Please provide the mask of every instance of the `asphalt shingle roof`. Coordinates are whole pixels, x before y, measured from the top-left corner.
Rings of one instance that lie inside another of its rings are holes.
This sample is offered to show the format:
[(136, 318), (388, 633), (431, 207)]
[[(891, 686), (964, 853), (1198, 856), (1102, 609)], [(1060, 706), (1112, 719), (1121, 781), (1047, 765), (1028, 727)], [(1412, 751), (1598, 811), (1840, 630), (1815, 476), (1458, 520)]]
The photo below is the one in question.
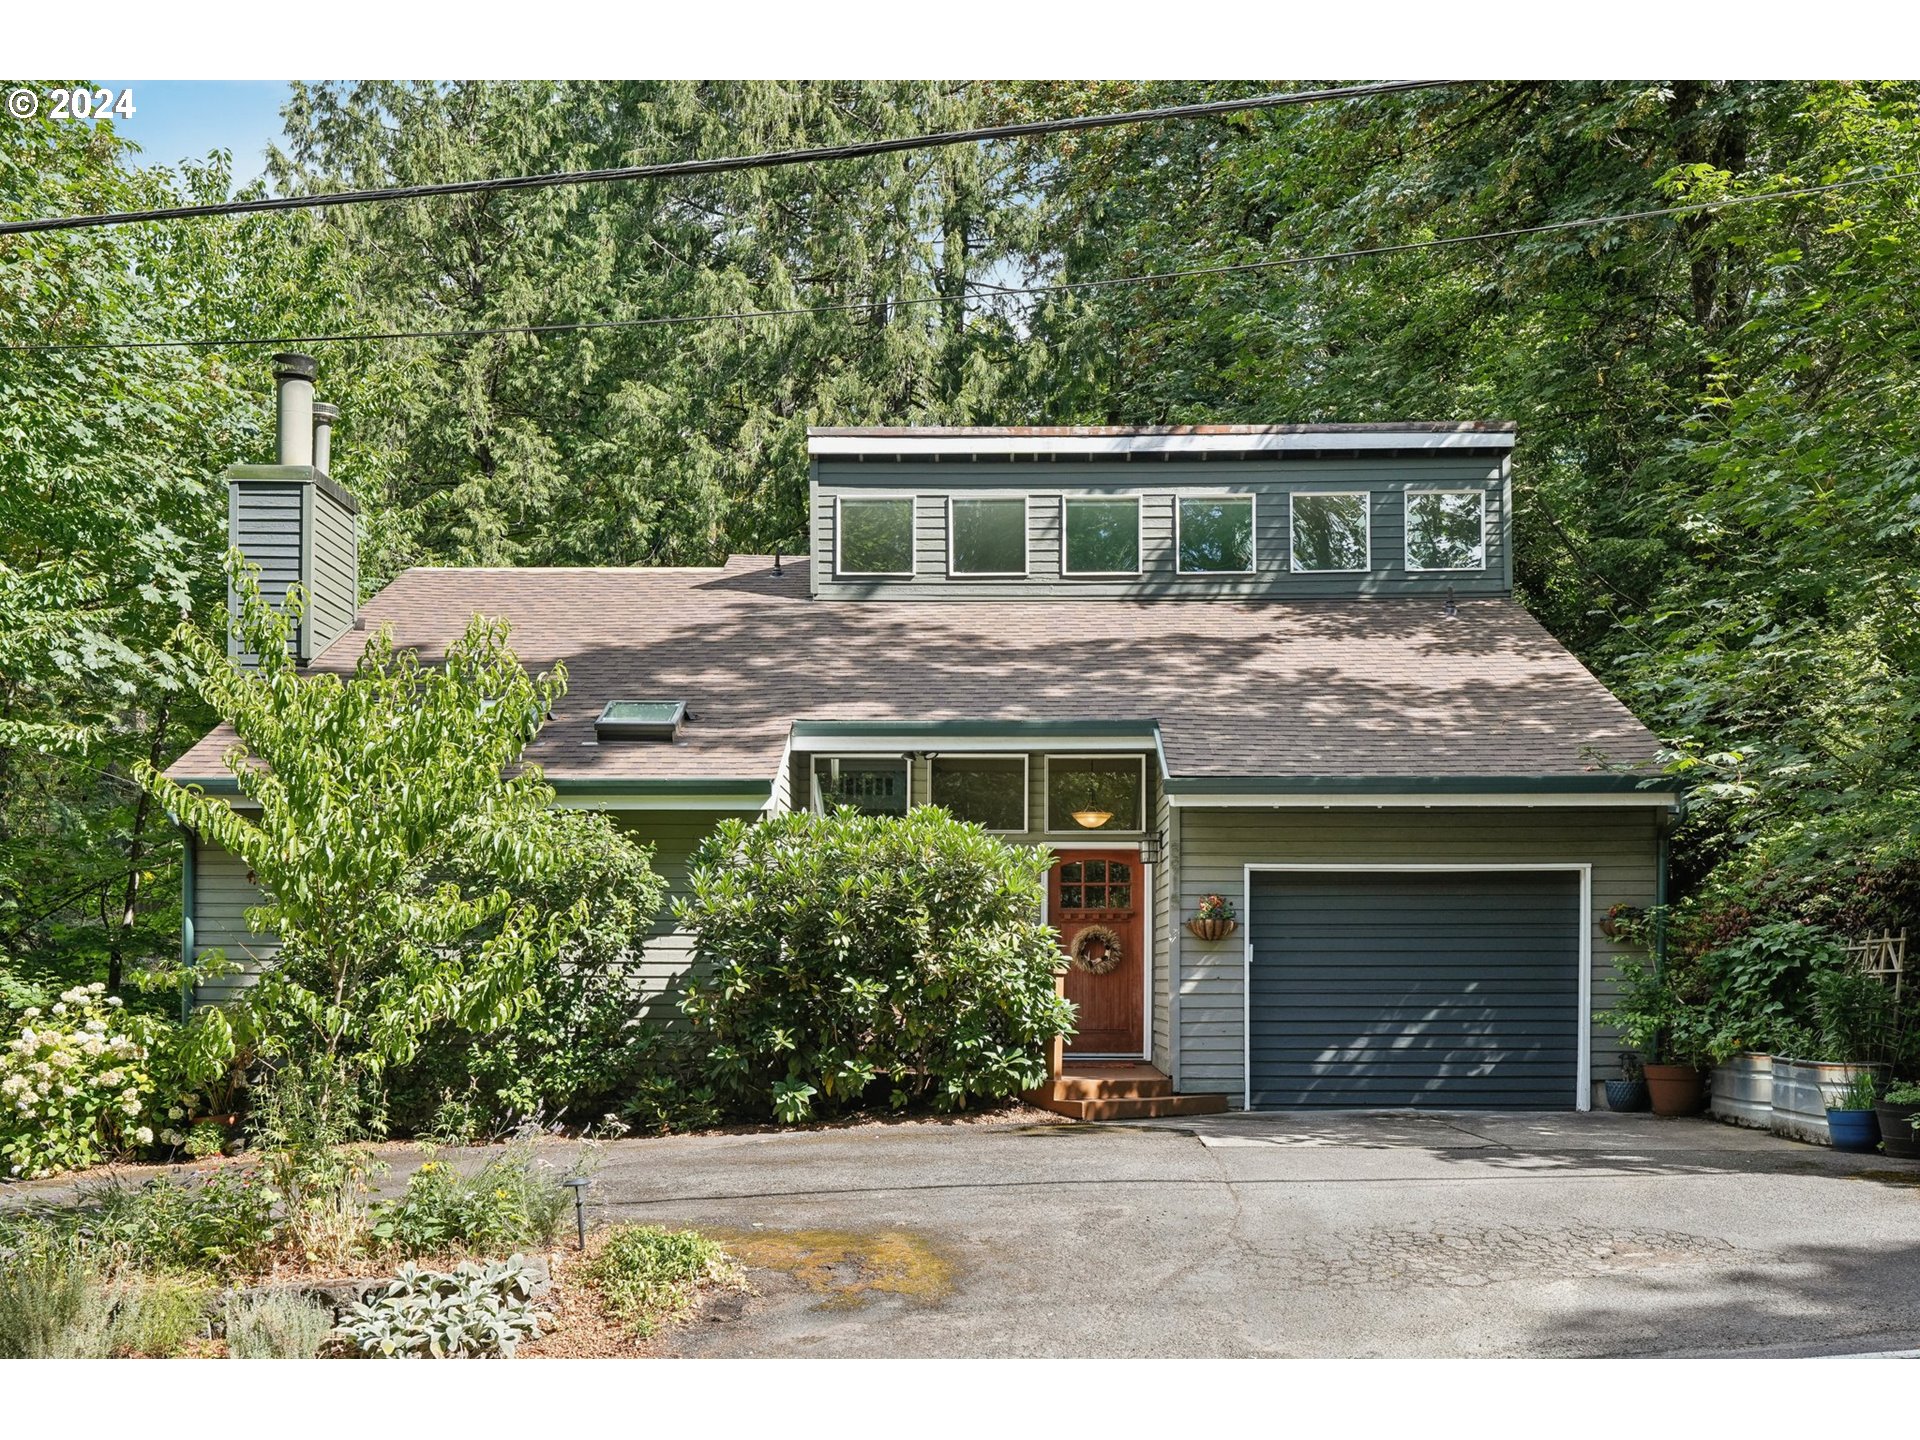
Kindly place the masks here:
[[(719, 569), (411, 569), (363, 607), (368, 626), (392, 625), (396, 641), (436, 660), (474, 612), (509, 618), (515, 650), (531, 669), (565, 661), (572, 689), (526, 755), (559, 781), (767, 779), (775, 774), (794, 721), (1151, 721), (1159, 723), (1169, 773), (1176, 777), (1574, 777), (1651, 760), (1656, 741), (1625, 707), (1514, 601), (1463, 598), (1452, 620), (1435, 600), (1273, 601), (830, 601), (809, 599), (805, 561), (789, 561), (778, 579), (767, 557), (740, 557)], [(594, 717), (614, 699), (686, 699), (691, 715), (678, 742), (594, 742)], [(222, 726), (171, 767), (175, 777), (214, 777), (233, 736)], [(314, 664), (317, 671), (350, 671), (368, 632), (348, 632)]]

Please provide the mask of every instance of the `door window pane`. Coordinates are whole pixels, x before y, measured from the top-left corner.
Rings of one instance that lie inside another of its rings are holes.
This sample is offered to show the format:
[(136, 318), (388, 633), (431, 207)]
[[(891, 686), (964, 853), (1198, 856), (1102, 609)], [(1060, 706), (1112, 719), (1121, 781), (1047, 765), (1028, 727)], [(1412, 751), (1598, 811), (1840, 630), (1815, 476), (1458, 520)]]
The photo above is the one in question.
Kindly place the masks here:
[(1083, 758), (1050, 758), (1047, 768), (1047, 830), (1077, 833), (1139, 831), (1143, 812), (1143, 764), (1137, 756)]
[(1297, 572), (1338, 571), (1362, 571), (1369, 568), (1368, 501), (1365, 494), (1313, 494), (1296, 492), (1291, 495), (1291, 529), (1292, 569)]
[(820, 813), (828, 813), (845, 804), (870, 815), (904, 815), (908, 807), (908, 761), (904, 758), (852, 758), (816, 756), (813, 763), (815, 806)]
[(1022, 756), (935, 756), (930, 763), (931, 803), (945, 808), (958, 819), (998, 831), (1023, 831), (1027, 828), (1026, 763)]
[(1248, 496), (1180, 500), (1178, 508), (1179, 549), (1178, 568), (1182, 573), (1219, 573), (1248, 572), (1254, 569), (1254, 501)]
[(1485, 569), (1484, 520), (1484, 495), (1479, 492), (1408, 492), (1406, 500), (1407, 560), (1408, 569), (1428, 570)]
[(1070, 574), (1137, 573), (1140, 567), (1138, 501), (1133, 499), (1071, 498), (1064, 499), (1065, 571)]
[(842, 498), (839, 502), (839, 573), (849, 575), (913, 574), (913, 500), (907, 497), (885, 498)]
[(951, 499), (950, 508), (952, 574), (959, 575), (1025, 574), (1027, 567), (1026, 544), (1026, 500), (1021, 497)]

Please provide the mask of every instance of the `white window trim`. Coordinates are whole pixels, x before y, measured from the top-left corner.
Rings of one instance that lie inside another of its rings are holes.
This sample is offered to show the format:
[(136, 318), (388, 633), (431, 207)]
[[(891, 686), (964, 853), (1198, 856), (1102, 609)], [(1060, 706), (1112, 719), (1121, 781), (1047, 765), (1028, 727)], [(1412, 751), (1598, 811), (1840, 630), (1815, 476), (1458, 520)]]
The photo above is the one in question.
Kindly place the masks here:
[[(836, 578), (862, 579), (867, 578), (914, 578), (917, 573), (917, 495), (896, 493), (854, 494), (839, 493), (834, 496), (834, 573)], [(853, 572), (844, 568), (841, 551), (844, 528), (842, 522), (842, 504), (850, 500), (856, 503), (872, 501), (906, 501), (910, 507), (909, 550), (910, 568), (904, 571)]]
[[(1403, 492), (1403, 566), (1408, 573), (1440, 574), (1485, 572), (1487, 568), (1487, 507), (1485, 490), (1477, 488), (1411, 488)], [(1411, 500), (1417, 496), (1443, 496), (1464, 495), (1476, 498), (1479, 503), (1480, 535), (1479, 544), (1480, 559), (1478, 565), (1450, 566), (1416, 566), (1411, 563)]]
[(1146, 835), (1148, 828), (1148, 796), (1145, 754), (1137, 756), (1140, 768), (1139, 807), (1141, 823), (1134, 828), (1089, 830), (1076, 826), (1070, 829), (1050, 829), (1051, 764), (1056, 760), (1113, 760), (1114, 754), (1091, 754), (1049, 753), (1043, 756), (1042, 834), (1050, 836), (1075, 836), (1083, 838), (1089, 846), (1096, 846), (1098, 837), (1115, 835), (1133, 837)]
[(1242, 908), (1244, 915), (1243, 928), (1242, 1019), (1243, 1033), (1243, 1109), (1251, 1110), (1251, 979), (1253, 923), (1251, 881), (1254, 874), (1265, 872), (1413, 873), (1454, 872), (1575, 873), (1579, 876), (1578, 971), (1578, 1023), (1575, 1110), (1585, 1112), (1592, 1109), (1593, 929), (1592, 863), (1577, 862), (1501, 863), (1360, 863), (1248, 863), (1243, 866)]
[[(1287, 544), (1290, 572), (1297, 574), (1354, 574), (1369, 573), (1373, 570), (1371, 554), (1371, 504), (1372, 496), (1370, 491), (1339, 491), (1304, 489), (1288, 491), (1288, 511)], [(1294, 529), (1293, 502), (1297, 495), (1319, 498), (1358, 498), (1362, 500), (1365, 546), (1365, 563), (1359, 567), (1346, 567), (1338, 569), (1320, 569), (1301, 566), (1294, 545)]]
[[(946, 496), (946, 551), (947, 579), (963, 581), (1016, 578), (1027, 579), (1031, 569), (1031, 522), (1032, 494), (1023, 492), (985, 492), (976, 494), (950, 494)], [(1009, 501), (1019, 499), (1023, 507), (1022, 530), (1022, 569), (1009, 571), (958, 571), (955, 562), (954, 506), (956, 502), (985, 501)]]
[[(1145, 548), (1144, 543), (1144, 497), (1138, 494), (1118, 495), (1093, 493), (1061, 496), (1060, 551), (1060, 575), (1066, 579), (1133, 578), (1144, 573)], [(1136, 566), (1131, 570), (1097, 571), (1075, 571), (1068, 568), (1067, 507), (1076, 502), (1132, 503), (1136, 516)]]
[[(1198, 494), (1174, 493), (1174, 550), (1175, 570), (1177, 575), (1218, 576), (1251, 575), (1257, 573), (1259, 568), (1258, 515), (1258, 495), (1251, 491), (1239, 492), (1213, 492)], [(1229, 501), (1247, 500), (1250, 504), (1250, 566), (1244, 569), (1232, 570), (1189, 570), (1182, 565), (1181, 516), (1183, 504), (1191, 502)]]
[(820, 760), (862, 762), (891, 761), (900, 763), (904, 768), (906, 791), (906, 810), (912, 810), (912, 758), (904, 752), (857, 753), (837, 752), (812, 753), (808, 759), (808, 782), (811, 813), (823, 816), (829, 813), (819, 783), (817, 768)]
[(1014, 755), (979, 752), (936, 751), (928, 755), (928, 780), (927, 801), (928, 805), (939, 804), (933, 793), (933, 767), (939, 760), (996, 759), (1018, 758), (1021, 762), (1021, 825), (1014, 829), (1000, 829), (984, 826), (989, 834), (1027, 834), (1031, 829), (1030, 755), (1025, 752)]

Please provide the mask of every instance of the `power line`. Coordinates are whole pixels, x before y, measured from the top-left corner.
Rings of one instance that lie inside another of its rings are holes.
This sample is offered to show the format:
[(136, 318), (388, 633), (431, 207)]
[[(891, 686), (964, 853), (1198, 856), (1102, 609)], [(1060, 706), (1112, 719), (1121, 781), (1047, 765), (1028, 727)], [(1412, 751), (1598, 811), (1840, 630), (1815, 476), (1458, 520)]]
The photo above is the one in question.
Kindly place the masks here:
[[(1920, 177), (1920, 170), (1865, 176), (1824, 184), (1602, 216), (1573, 218), (1536, 225), (1411, 242), (1096, 279), (1005, 287), (981, 281), (967, 281), (969, 288), (996, 296), (1032, 296), (1344, 262), (1608, 225), (1714, 211), (1735, 206), (1814, 196), (1863, 186)], [(867, 296), (823, 305), (591, 321), (571, 321), (502, 326), (299, 335), (132, 341), (33, 342), (0, 346), (0, 352), (277, 347), (419, 339), (469, 339), (511, 335), (537, 336), (588, 331), (632, 329), (801, 317), (866, 309), (950, 304), (966, 296), (942, 293), (916, 297)]]
[(635, 166), (359, 190), (145, 210), (0, 222), (0, 235), (97, 228), (144, 222), (307, 209), (447, 195), (480, 194), (778, 168), (981, 142), (1108, 128), (1116, 126), (1227, 114), (1441, 87), (1458, 82), (1430, 80), (1391, 82), (1309, 91), (1279, 92), (1245, 98), (1082, 117), (1069, 117), (860, 142), (837, 146)]

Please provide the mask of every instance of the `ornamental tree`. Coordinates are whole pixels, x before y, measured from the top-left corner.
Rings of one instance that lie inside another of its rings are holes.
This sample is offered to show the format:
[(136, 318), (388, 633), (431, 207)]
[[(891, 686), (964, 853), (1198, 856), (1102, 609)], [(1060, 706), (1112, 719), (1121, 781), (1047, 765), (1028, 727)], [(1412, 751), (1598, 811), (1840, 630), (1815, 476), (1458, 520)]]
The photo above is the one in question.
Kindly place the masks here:
[[(288, 645), (306, 598), (296, 586), (279, 612), (261, 598), (254, 572), (234, 553), (228, 566), (241, 607), (233, 628), (242, 653), (260, 657), (253, 667), (231, 660), (203, 635), (184, 629), (179, 640), (199, 671), (201, 693), (238, 738), (224, 758), (246, 808), (141, 767), (141, 784), (191, 831), (244, 861), (264, 896), (246, 915), (251, 929), (276, 935), (281, 949), (241, 1003), (234, 1024), (270, 1060), (295, 1060), (319, 1073), (321, 1105), (335, 1102), (341, 1077), (407, 1061), (431, 1028), (448, 1023), (483, 1032), (509, 1024), (532, 996), (532, 983), (588, 918), (584, 900), (554, 910), (512, 895), (501, 877), (538, 878), (565, 864), (565, 844), (544, 821), (555, 794), (536, 767), (512, 768), (566, 686), (564, 669), (530, 677), (507, 644), (507, 623), (476, 616), (436, 667), (395, 646), (386, 628), (371, 635), (351, 675), (301, 674)], [(464, 883), (435, 878), (459, 855), (484, 862), (463, 872)]]

